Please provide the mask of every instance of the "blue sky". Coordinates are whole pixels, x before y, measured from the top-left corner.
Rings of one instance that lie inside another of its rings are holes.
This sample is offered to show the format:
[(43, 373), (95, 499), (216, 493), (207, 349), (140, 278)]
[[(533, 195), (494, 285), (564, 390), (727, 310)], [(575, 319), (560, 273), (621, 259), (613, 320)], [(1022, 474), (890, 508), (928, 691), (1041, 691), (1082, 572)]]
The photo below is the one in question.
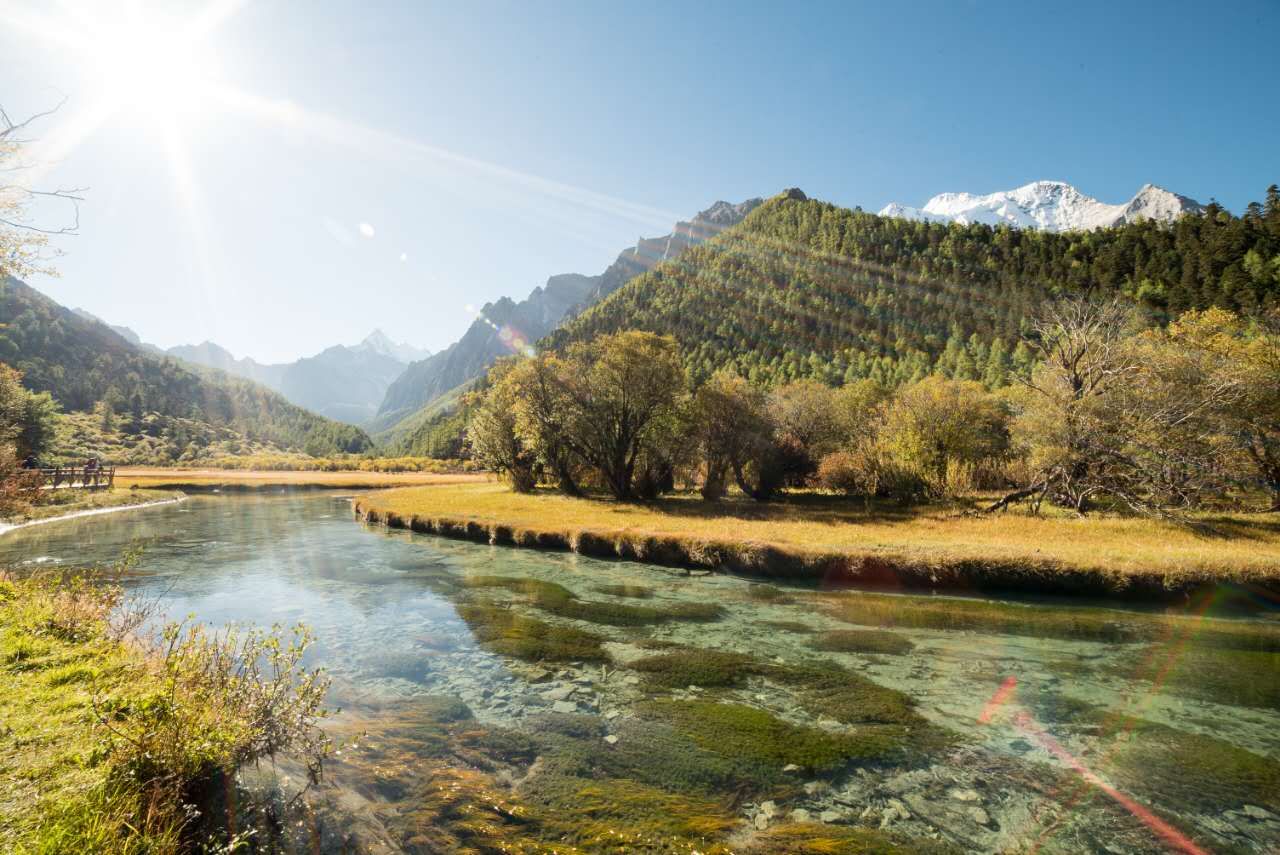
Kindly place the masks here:
[[(553, 273), (597, 273), (639, 235), (656, 235), (719, 198), (735, 201), (797, 185), (815, 197), (874, 210), (893, 200), (918, 205), (942, 190), (988, 192), (1042, 179), (1063, 179), (1108, 202), (1124, 201), (1146, 181), (1238, 211), (1280, 178), (1280, 113), (1273, 106), (1280, 79), (1280, 5), (1273, 3), (775, 3), (355, 3), (320, 0), (252, 0), (237, 5), (202, 46), (202, 79), (219, 92), (174, 100), (167, 67), (186, 60), (156, 57), (83, 14), (58, 12), (54, 23), (93, 31), (97, 60), (24, 27), (0, 26), (0, 103), (16, 116), (70, 98), (37, 132), (49, 150), (119, 80), (103, 68), (139, 55), (147, 78), (126, 105), (50, 164), (45, 185), (88, 186), (79, 236), (62, 239), (61, 278), (32, 280), (62, 303), (83, 307), (165, 346), (208, 339), (263, 361), (291, 359), (381, 328), (395, 338), (437, 350), (464, 332), (476, 308), (503, 295), (522, 297)], [(0, 20), (26, 9), (42, 27), (51, 3), (0, 2)]]

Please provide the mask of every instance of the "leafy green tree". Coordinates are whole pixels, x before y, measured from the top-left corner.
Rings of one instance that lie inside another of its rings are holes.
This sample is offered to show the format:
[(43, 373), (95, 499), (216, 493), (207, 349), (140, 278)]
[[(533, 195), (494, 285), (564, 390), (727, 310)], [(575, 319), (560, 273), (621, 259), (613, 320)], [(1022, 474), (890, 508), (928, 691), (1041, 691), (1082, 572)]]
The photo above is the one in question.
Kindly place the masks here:
[(694, 428), (703, 460), (703, 498), (716, 501), (725, 495), (729, 473), (733, 473), (741, 489), (757, 499), (768, 498), (775, 487), (771, 469), (776, 452), (774, 442), (775, 426), (770, 412), (768, 396), (763, 389), (748, 382), (732, 371), (721, 371), (712, 376), (694, 395)]
[(632, 499), (637, 463), (664, 455), (660, 445), (670, 439), (672, 419), (676, 418), (684, 375), (673, 338), (628, 330), (572, 346), (565, 357), (566, 369), (561, 378), (565, 385), (565, 443), (582, 461), (596, 470), (607, 488), (618, 499)]
[(903, 470), (917, 474), (934, 496), (945, 497), (971, 488), (981, 469), (997, 467), (1009, 453), (1009, 412), (1004, 404), (975, 381), (946, 379), (934, 376), (901, 389), (887, 407), (882, 430), (882, 443), (896, 464)]
[(506, 479), (516, 492), (532, 492), (537, 484), (537, 453), (517, 433), (517, 407), (520, 402), (520, 390), (511, 373), (512, 365), (507, 364), (497, 367), (498, 377), (486, 392), (478, 394), (481, 400), (472, 408), (467, 428), (467, 437), (475, 457), (487, 467)]

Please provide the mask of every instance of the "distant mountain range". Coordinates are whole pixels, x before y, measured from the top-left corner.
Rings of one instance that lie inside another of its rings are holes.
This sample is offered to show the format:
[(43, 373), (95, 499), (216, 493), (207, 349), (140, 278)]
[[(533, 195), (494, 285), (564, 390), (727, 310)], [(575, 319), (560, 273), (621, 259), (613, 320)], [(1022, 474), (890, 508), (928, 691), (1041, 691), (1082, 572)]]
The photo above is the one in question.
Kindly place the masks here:
[(463, 384), (478, 378), (500, 357), (528, 350), (533, 344), (556, 328), (565, 318), (601, 300), (638, 275), (737, 224), (764, 200), (757, 198), (734, 204), (720, 200), (688, 221), (677, 222), (671, 233), (657, 238), (640, 238), (636, 245), (621, 252), (615, 262), (599, 275), (565, 274), (553, 276), (520, 303), (506, 297), (486, 305), (460, 340), (425, 360), (413, 363), (390, 386), (369, 429), (393, 433), (402, 432), (414, 415)]
[[(377, 329), (355, 346), (334, 345), (313, 356), (286, 363), (264, 364), (247, 357), (236, 358), (230, 351), (211, 341), (162, 349), (144, 341), (129, 327), (107, 325), (126, 340), (144, 350), (176, 358), (192, 364), (215, 369), (261, 384), (280, 393), (291, 402), (328, 418), (354, 425), (364, 425), (375, 415), (388, 387), (411, 362), (429, 357), (430, 351), (394, 341)], [(74, 309), (79, 316), (100, 322), (99, 318), (82, 309)]]
[[(675, 337), (693, 383), (727, 367), (764, 386), (810, 377), (834, 384), (866, 378), (892, 386), (933, 374), (1003, 386), (1013, 373), (1030, 370), (1030, 352), (1019, 344), (1027, 321), (1047, 302), (1062, 294), (1127, 295), (1157, 321), (1213, 306), (1252, 316), (1280, 306), (1280, 281), (1260, 259), (1276, 257), (1280, 227), (1280, 194), (1240, 216), (1149, 189), (1107, 213), (1065, 185), (1036, 184), (1006, 195), (1021, 221), (1045, 225), (1008, 230), (976, 225), (955, 241), (951, 225), (845, 209), (791, 190), (769, 199), (739, 225), (636, 278), (564, 323), (538, 345), (556, 351), (620, 330), (642, 330)], [(942, 211), (954, 217), (992, 203), (992, 197), (938, 197), (957, 204)], [(1092, 233), (1087, 241), (1061, 229), (1102, 221), (1104, 213), (1118, 224)], [(1183, 211), (1178, 228), (1166, 227), (1176, 210)]]
[(283, 449), (323, 455), (364, 452), (373, 446), (363, 430), (322, 417), (257, 384), (205, 367), (190, 365), (140, 343), (127, 329), (122, 333), (83, 311), (71, 311), (18, 279), (0, 277), (0, 360), (22, 371), (24, 385), (34, 390), (50, 392), (65, 410), (85, 412), (102, 403), (116, 413), (138, 417), (148, 413), (231, 428), (250, 440)]
[(1037, 181), (1012, 190), (980, 195), (965, 193), (943, 193), (935, 196), (921, 209), (894, 202), (882, 208), (879, 215), (934, 222), (981, 223), (991, 225), (1001, 224), (1056, 232), (1098, 229), (1147, 219), (1171, 222), (1186, 213), (1200, 213), (1204, 207), (1194, 200), (1147, 183), (1129, 201), (1119, 204), (1107, 204), (1084, 194), (1068, 183), (1056, 181)]

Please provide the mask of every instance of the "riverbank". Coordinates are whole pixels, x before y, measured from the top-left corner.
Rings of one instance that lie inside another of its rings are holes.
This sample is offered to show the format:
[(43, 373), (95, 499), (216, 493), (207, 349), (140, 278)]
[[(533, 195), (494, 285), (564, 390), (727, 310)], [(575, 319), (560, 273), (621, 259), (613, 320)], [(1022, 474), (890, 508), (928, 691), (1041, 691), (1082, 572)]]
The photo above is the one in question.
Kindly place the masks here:
[(487, 473), (394, 472), (294, 470), (241, 470), (206, 468), (194, 469), (147, 467), (122, 467), (117, 470), (116, 482), (119, 486), (200, 492), (275, 489), (324, 489), (369, 490), (400, 487), (482, 483), (492, 479)]
[[(316, 728), (319, 705), (328, 683), (300, 668), (306, 637), (282, 638), (253, 630), (211, 638), (201, 627), (171, 627), (161, 647), (133, 639), (131, 632), (146, 615), (129, 605), (116, 584), (46, 575), (18, 578), (0, 573), (0, 852), (174, 853), (192, 850), (196, 841), (227, 852), (236, 821), (212, 809), (233, 795), (223, 771), (295, 745), (307, 758), (327, 753), (329, 743)], [(276, 676), (259, 673), (253, 664), (270, 655)]]
[(479, 542), (572, 551), (591, 556), (631, 559), (667, 566), (872, 587), (1037, 593), (1156, 599), (1180, 598), (1205, 587), (1224, 583), (1280, 591), (1280, 517), (1274, 514), (1220, 514), (1198, 518), (1196, 527), (1155, 520), (1115, 517), (1032, 516), (1021, 511), (991, 516), (963, 515), (948, 509), (867, 506), (831, 497), (811, 496), (773, 504), (738, 500), (708, 505), (692, 497), (674, 497), (640, 505), (543, 493), (521, 496), (496, 483), (388, 490), (359, 497), (353, 505), (357, 517), (372, 523)]
[(116, 489), (110, 490), (91, 491), (75, 490), (53, 492), (49, 503), (32, 506), (17, 516), (0, 520), (0, 534), (17, 528), (77, 517), (130, 510), (180, 501), (184, 496), (182, 492), (175, 490), (143, 489)]

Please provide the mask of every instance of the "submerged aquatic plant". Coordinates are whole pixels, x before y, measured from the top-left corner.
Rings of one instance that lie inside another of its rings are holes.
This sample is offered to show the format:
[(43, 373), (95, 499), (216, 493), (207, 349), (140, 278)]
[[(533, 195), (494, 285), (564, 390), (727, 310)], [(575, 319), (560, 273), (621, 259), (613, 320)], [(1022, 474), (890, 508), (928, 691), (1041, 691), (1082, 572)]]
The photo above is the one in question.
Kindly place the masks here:
[(569, 589), (556, 583), (525, 577), (491, 576), (471, 576), (462, 583), (469, 588), (504, 588), (530, 597), (536, 607), (561, 617), (614, 626), (641, 626), (658, 624), (676, 620), (693, 621), (714, 621), (722, 617), (725, 611), (718, 604), (685, 602), (665, 603), (660, 606), (642, 606), (604, 601), (581, 600)]
[(557, 625), (519, 614), (512, 610), (497, 605), (478, 603), (465, 603), (457, 607), (459, 615), (468, 625), (478, 641), (495, 652), (530, 661), (567, 662), (574, 661), (609, 662), (609, 656), (601, 646), (603, 640), (600, 636), (570, 627)]
[(883, 757), (894, 748), (901, 734), (871, 728), (859, 733), (832, 733), (814, 728), (790, 723), (767, 711), (749, 706), (704, 700), (688, 701), (657, 700), (647, 702), (639, 707), (640, 714), (669, 722), (703, 748), (716, 753), (780, 768), (791, 765), (817, 771), (833, 769), (853, 760), (865, 760)]
[(611, 584), (597, 585), (592, 589), (598, 593), (621, 597), (639, 599), (650, 599), (654, 593), (651, 587), (633, 584), (623, 583), (621, 584)]
[(913, 650), (915, 646), (913, 642), (896, 633), (880, 630), (837, 630), (823, 633), (810, 642), (810, 646), (817, 650), (832, 652), (848, 652), (874, 654), (904, 654)]
[(629, 663), (628, 667), (646, 673), (646, 683), (653, 688), (681, 688), (693, 685), (705, 688), (739, 686), (751, 675), (763, 673), (763, 667), (754, 657), (734, 652), (685, 648), (664, 654), (642, 658)]

